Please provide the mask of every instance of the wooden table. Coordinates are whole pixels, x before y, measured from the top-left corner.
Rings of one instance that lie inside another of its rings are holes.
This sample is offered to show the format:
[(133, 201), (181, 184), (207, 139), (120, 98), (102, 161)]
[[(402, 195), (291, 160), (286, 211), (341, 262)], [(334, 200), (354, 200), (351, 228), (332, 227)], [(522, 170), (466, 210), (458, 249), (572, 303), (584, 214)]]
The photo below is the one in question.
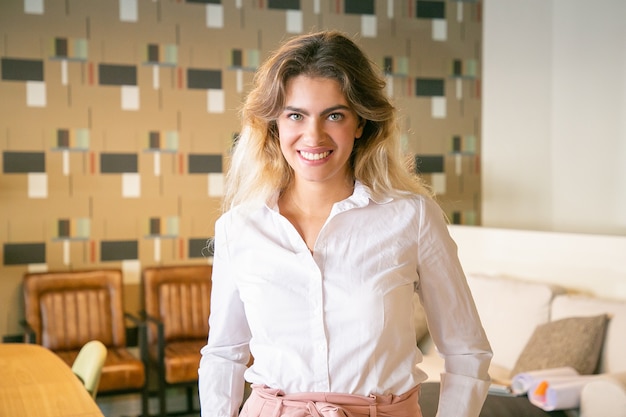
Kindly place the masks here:
[(80, 381), (73, 373), (70, 367), (51, 351), (39, 345), (31, 344), (8, 344), (0, 343), (0, 417), (26, 416), (49, 417), (104, 417), (97, 405), (86, 390)]

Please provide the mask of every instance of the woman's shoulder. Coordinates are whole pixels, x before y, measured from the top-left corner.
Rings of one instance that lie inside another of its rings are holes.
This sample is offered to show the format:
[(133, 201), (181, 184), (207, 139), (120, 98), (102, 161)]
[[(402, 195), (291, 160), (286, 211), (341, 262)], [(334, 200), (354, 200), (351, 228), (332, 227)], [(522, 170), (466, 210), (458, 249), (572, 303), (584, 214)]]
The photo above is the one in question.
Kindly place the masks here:
[(222, 213), (218, 218), (215, 225), (228, 226), (245, 225), (245, 223), (252, 221), (257, 221), (266, 216), (271, 212), (270, 208), (265, 204), (241, 204), (232, 207)]

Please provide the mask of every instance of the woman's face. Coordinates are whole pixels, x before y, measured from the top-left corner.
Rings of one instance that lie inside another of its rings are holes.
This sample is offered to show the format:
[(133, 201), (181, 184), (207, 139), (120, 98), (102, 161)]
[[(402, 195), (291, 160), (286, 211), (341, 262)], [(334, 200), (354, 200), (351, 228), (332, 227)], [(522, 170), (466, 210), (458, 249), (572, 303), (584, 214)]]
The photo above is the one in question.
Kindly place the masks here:
[(362, 135), (363, 128), (357, 115), (350, 107), (340, 88), (340, 84), (334, 79), (300, 75), (288, 80), (286, 88), (285, 106), (277, 121), (280, 144), (283, 155), (294, 171), (296, 180), (329, 184), (344, 183), (350, 172), (348, 162), (356, 139)]

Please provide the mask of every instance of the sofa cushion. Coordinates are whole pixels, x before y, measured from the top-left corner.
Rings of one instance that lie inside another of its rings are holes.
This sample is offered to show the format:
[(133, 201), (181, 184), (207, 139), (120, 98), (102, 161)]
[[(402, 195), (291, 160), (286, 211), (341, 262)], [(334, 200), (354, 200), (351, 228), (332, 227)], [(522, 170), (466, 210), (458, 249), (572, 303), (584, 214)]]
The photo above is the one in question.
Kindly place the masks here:
[(582, 317), (570, 317), (543, 324), (537, 327), (521, 354), (513, 370), (513, 375), (529, 371), (565, 367), (574, 368), (579, 374), (584, 375), (592, 374), (597, 368), (607, 322), (607, 316), (603, 314), (598, 316)]
[(603, 348), (600, 359), (599, 368), (599, 372), (604, 373), (614, 373), (626, 371), (626, 355), (624, 355), (624, 346), (626, 346), (626, 303), (622, 301), (610, 300), (588, 296), (580, 295), (567, 295), (563, 294), (556, 297), (552, 305), (552, 319), (557, 320), (565, 317), (580, 316), (590, 316), (602, 314), (608, 314), (610, 318), (607, 325)]
[(492, 364), (509, 370), (513, 368), (522, 350), (537, 326), (549, 321), (551, 302), (556, 294), (564, 292), (563, 288), (543, 283), (531, 282), (504, 276), (477, 274), (468, 274), (467, 279), (484, 328), (493, 350)]

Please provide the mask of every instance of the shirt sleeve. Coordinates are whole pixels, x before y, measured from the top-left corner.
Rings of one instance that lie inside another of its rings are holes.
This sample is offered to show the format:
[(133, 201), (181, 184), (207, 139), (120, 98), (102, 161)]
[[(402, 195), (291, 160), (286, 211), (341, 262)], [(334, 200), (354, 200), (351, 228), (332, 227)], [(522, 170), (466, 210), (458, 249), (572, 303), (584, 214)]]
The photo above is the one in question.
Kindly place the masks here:
[(208, 341), (201, 351), (201, 357), (199, 369), (199, 393), (202, 417), (237, 417), (243, 397), (244, 387), (244, 375), (250, 356), (249, 346), (250, 332), (241, 300), (235, 282), (223, 219), (216, 221), (215, 232), (215, 244), (212, 276), (211, 307)]
[(457, 254), (457, 247), (449, 233), (443, 212), (435, 202), (424, 198), (420, 226), (418, 257), (418, 272), (420, 279), (418, 291), (424, 307), (431, 335), (439, 353), (445, 359), (445, 369), (441, 377), (441, 389), (437, 417), (475, 417), (479, 415), (490, 385), (488, 370), (492, 355), (492, 351), (483, 328)]

